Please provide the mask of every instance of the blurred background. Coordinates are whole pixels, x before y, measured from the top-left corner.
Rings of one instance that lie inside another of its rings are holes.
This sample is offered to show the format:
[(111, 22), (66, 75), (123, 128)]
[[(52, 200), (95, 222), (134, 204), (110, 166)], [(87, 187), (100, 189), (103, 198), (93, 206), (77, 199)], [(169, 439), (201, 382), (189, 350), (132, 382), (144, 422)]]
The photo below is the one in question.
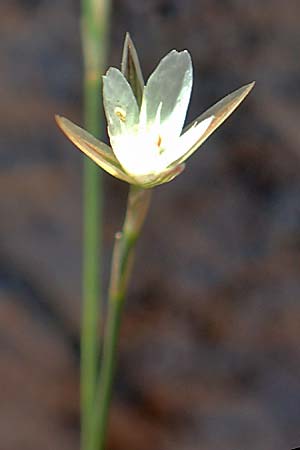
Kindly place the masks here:
[[(172, 183), (155, 189), (152, 206), (137, 252), (137, 261), (124, 316), (108, 446), (110, 450), (287, 450), (300, 445), (300, 55), (300, 1), (186, 0), (114, 0), (108, 65), (119, 65), (125, 31), (129, 31), (134, 39), (147, 78), (160, 59), (172, 48), (190, 50), (194, 65), (194, 89), (188, 116), (189, 121), (226, 94), (255, 79), (256, 87), (239, 109), (205, 144), (190, 160), (185, 172)], [(0, 184), (1, 188), (0, 255), (0, 448), (7, 450), (75, 450), (79, 448), (79, 342), (81, 274), (82, 155), (73, 147), (56, 127), (52, 116), (58, 112), (82, 124), (82, 70), (79, 23), (80, 0), (10, 0), (1, 3), (0, 28)], [(104, 278), (107, 283), (113, 237), (123, 218), (127, 188), (124, 184), (105, 174)]]

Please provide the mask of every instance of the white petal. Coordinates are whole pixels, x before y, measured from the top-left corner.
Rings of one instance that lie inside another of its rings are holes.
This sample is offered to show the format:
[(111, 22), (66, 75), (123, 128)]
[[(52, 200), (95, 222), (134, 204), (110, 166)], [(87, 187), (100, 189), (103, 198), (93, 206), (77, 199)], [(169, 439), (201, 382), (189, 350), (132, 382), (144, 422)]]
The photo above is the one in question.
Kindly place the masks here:
[(129, 84), (123, 74), (117, 68), (110, 68), (107, 72), (105, 76), (103, 76), (103, 102), (108, 124), (108, 131), (112, 141), (114, 137), (126, 132), (131, 132), (134, 127), (137, 128), (139, 117), (139, 111), (135, 97)]
[(192, 64), (190, 54), (186, 51), (179, 52), (173, 50), (162, 59), (150, 77), (145, 88), (142, 102), (140, 120), (140, 127), (148, 130), (155, 121), (158, 109), (162, 104), (160, 113), (161, 123), (160, 132), (163, 140), (178, 137), (182, 130), (190, 98), (192, 86)]
[(114, 138), (114, 152), (118, 160), (126, 173), (133, 177), (141, 177), (158, 173), (165, 169), (164, 163), (157, 152), (155, 147), (148, 135), (138, 134), (125, 134), (125, 133)]
[(209, 127), (214, 117), (215, 116), (211, 116), (200, 122), (192, 126), (184, 133), (174, 142), (173, 146), (167, 149), (161, 156), (164, 160), (166, 166), (178, 161), (178, 160), (182, 161), (186, 158), (181, 158), (192, 149), (196, 142), (198, 142), (205, 133)]

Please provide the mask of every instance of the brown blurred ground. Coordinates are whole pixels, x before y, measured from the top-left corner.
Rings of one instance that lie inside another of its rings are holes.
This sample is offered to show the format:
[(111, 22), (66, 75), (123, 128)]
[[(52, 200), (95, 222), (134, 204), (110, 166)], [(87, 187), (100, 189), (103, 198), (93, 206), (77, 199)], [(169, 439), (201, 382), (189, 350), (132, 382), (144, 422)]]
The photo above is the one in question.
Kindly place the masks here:
[[(150, 214), (138, 250), (135, 275), (125, 313), (109, 443), (110, 450), (283, 450), (300, 445), (300, 40), (300, 5), (299, 1), (185, 0), (119, 0), (114, 3), (109, 64), (118, 65), (124, 32), (130, 30), (140, 53), (145, 73), (149, 74), (159, 59), (172, 48), (188, 48), (193, 56), (195, 81), (189, 119), (232, 90), (255, 79), (257, 83), (255, 90), (240, 109), (205, 145), (192, 159), (184, 174), (171, 184), (156, 189)], [(10, 0), (0, 6), (0, 187), (1, 191), (0, 254), (0, 450), (78, 450), (78, 332), (80, 320), (81, 184), (82, 157), (55, 128), (53, 116), (57, 111), (81, 123), (81, 60), (78, 23), (79, 0)], [(113, 235), (121, 221), (127, 187), (106, 175), (105, 234), (105, 279), (107, 275)]]

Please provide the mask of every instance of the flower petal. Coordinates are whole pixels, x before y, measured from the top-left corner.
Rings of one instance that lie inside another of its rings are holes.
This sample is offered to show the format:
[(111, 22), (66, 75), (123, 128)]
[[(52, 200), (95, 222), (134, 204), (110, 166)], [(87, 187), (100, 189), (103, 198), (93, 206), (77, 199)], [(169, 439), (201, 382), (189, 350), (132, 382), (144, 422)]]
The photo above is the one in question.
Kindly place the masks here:
[(211, 119), (206, 131), (198, 136), (198, 138), (196, 133), (194, 142), (189, 142), (190, 147), (187, 150), (179, 159), (175, 161), (176, 165), (185, 161), (192, 153), (196, 151), (203, 142), (226, 120), (245, 98), (253, 88), (255, 83), (253, 82), (242, 87), (225, 97), (207, 110), (202, 114), (186, 128), (183, 130), (183, 134), (179, 139), (185, 139), (185, 134), (194, 132), (192, 130), (205, 123), (206, 120)]
[(212, 122), (215, 116), (211, 116), (198, 123), (196, 123), (192, 126), (184, 133), (172, 144), (166, 150), (161, 156), (163, 160), (166, 167), (173, 165), (175, 161), (175, 167), (180, 159), (186, 155), (189, 150), (194, 146), (195, 142), (199, 142), (206, 131)]
[(179, 52), (173, 50), (160, 61), (157, 67), (151, 75), (144, 90), (140, 118), (140, 127), (143, 128), (147, 127), (147, 132), (155, 120), (159, 108), (162, 103), (160, 114), (162, 139), (168, 140), (170, 137), (174, 138), (180, 135), (184, 123), (192, 89), (192, 64), (190, 54), (186, 51)]
[(133, 92), (128, 82), (120, 70), (111, 67), (107, 72), (105, 76), (103, 76), (103, 102), (108, 124), (108, 130), (111, 140), (113, 140), (115, 136), (128, 132), (132, 132), (132, 129), (137, 127), (139, 119), (139, 109)]
[(107, 145), (94, 137), (86, 131), (65, 118), (60, 116), (56, 115), (55, 118), (58, 125), (65, 134), (77, 147), (103, 169), (110, 174), (126, 182), (131, 183), (131, 179), (123, 170), (113, 153), (111, 148)]

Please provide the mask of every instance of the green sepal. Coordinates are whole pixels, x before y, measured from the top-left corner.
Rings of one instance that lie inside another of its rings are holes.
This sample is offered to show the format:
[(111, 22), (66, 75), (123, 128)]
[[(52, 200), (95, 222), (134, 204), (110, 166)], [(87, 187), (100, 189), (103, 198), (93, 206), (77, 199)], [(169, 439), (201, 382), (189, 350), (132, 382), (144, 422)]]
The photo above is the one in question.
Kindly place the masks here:
[(125, 38), (123, 50), (121, 66), (121, 70), (123, 74), (129, 83), (136, 98), (138, 105), (141, 106), (143, 94), (144, 86), (144, 81), (142, 72), (139, 60), (136, 49), (130, 36), (127, 31)]
[(174, 162), (171, 166), (181, 164), (194, 153), (206, 140), (236, 109), (254, 87), (255, 81), (240, 88), (226, 96), (204, 112), (195, 120), (184, 129), (182, 134), (188, 131), (191, 127), (195, 126), (211, 116), (212, 118), (211, 122), (204, 133), (200, 137), (181, 157)]
[(56, 114), (55, 119), (60, 128), (73, 144), (104, 170), (113, 176), (126, 182), (131, 183), (131, 177), (125, 173), (122, 167), (116, 158), (111, 148), (103, 142), (97, 139), (85, 130), (80, 127), (69, 120)]

